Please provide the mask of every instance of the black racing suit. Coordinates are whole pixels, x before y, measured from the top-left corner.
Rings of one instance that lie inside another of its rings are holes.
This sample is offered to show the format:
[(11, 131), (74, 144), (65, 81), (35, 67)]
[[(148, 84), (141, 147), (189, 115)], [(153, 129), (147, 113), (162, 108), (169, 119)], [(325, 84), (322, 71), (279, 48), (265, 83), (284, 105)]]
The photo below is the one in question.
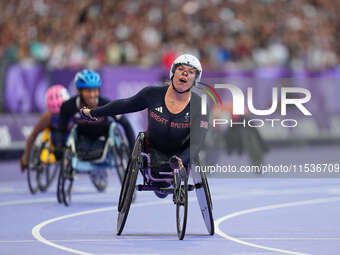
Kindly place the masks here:
[[(82, 119), (79, 113), (79, 109), (83, 106), (79, 95), (71, 98), (63, 103), (60, 110), (59, 121), (56, 134), (56, 147), (60, 149), (64, 146), (64, 138), (67, 132), (68, 125), (72, 120), (77, 126), (77, 135), (89, 138), (89, 139), (94, 140), (101, 136), (108, 137), (109, 127), (112, 121), (108, 117), (104, 117), (98, 118), (98, 120), (94, 122), (90, 122)], [(130, 123), (126, 117), (122, 116), (116, 117), (117, 116), (112, 116), (117, 123), (121, 124), (128, 139), (130, 149), (132, 150), (135, 140), (134, 132)], [(101, 106), (108, 104), (111, 101), (102, 97), (98, 97), (98, 105)]]
[(146, 133), (147, 142), (151, 147), (168, 156), (168, 160), (173, 154), (178, 156), (182, 159), (184, 166), (188, 165), (191, 157), (197, 157), (201, 146), (203, 143), (208, 127), (208, 115), (201, 115), (201, 97), (192, 92), (190, 102), (183, 111), (177, 114), (173, 114), (169, 112), (165, 104), (165, 96), (168, 86), (158, 87), (149, 86), (143, 89), (136, 95), (127, 99), (115, 100), (104, 106), (93, 109), (90, 112), (93, 117), (99, 118), (103, 116), (110, 116), (127, 113), (140, 111), (148, 108), (148, 127)]

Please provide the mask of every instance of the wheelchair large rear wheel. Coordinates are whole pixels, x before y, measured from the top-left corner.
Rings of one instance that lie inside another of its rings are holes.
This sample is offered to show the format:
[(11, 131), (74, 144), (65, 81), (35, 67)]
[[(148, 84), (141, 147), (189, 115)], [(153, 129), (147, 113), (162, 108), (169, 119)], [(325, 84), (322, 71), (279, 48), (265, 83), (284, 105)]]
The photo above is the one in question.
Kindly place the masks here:
[[(193, 178), (194, 180), (197, 199), (200, 207), (203, 218), (204, 221), (209, 234), (212, 235), (214, 234), (214, 223), (212, 211), (212, 201), (209, 187), (207, 179), (205, 172), (199, 171), (199, 173), (195, 173)], [(199, 169), (203, 169), (199, 163), (200, 167)]]
[(118, 127), (116, 127), (114, 131), (115, 143), (113, 149), (112, 147), (112, 152), (114, 163), (119, 180), (122, 184), (123, 182), (124, 176), (128, 165), (129, 159), (131, 153), (128, 145), (126, 140), (123, 136), (122, 133)]
[(174, 202), (176, 205), (176, 220), (177, 232), (179, 240), (183, 240), (183, 239), (185, 235), (187, 220), (188, 202), (188, 188), (187, 175), (185, 170), (180, 170), (180, 171), (174, 174)]
[(128, 174), (128, 171), (130, 167), (130, 161), (128, 164), (128, 167), (124, 175), (124, 176), (120, 193), (119, 197), (118, 208), (118, 212), (120, 212), (122, 208), (124, 200), (125, 200), (126, 194), (129, 186), (129, 182), (131, 178), (131, 174)]
[(125, 175), (124, 180), (121, 191), (119, 205), (117, 224), (117, 235), (121, 234), (124, 228), (129, 211), (131, 204), (132, 203), (136, 185), (139, 168), (139, 164), (137, 160), (133, 161), (131, 161)]
[(71, 148), (66, 148), (63, 159), (61, 184), (62, 188), (62, 192), (63, 202), (68, 207), (71, 203), (72, 194), (72, 190), (74, 175), (74, 171), (72, 167), (72, 153)]
[(40, 168), (40, 149), (37, 145), (33, 145), (30, 152), (27, 172), (27, 176), (28, 186), (31, 193), (31, 194), (35, 194), (39, 189), (39, 181), (41, 169)]
[(116, 232), (117, 236), (121, 234), (124, 228), (129, 211), (134, 196), (136, 183), (141, 162), (140, 161), (141, 159), (142, 143), (144, 139), (144, 133), (139, 133), (135, 143), (133, 151), (131, 155), (131, 159), (129, 161), (127, 169), (125, 173), (120, 194), (119, 198), (118, 209), (117, 227)]

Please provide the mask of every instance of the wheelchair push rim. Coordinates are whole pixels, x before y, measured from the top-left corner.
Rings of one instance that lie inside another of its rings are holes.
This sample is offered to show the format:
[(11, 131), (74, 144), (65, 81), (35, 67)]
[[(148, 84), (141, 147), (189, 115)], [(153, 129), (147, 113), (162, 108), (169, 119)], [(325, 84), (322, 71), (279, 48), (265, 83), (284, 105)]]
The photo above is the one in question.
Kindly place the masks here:
[(96, 170), (92, 170), (89, 174), (90, 179), (93, 184), (99, 192), (104, 192), (106, 189), (108, 185), (108, 170), (106, 169), (94, 169)]

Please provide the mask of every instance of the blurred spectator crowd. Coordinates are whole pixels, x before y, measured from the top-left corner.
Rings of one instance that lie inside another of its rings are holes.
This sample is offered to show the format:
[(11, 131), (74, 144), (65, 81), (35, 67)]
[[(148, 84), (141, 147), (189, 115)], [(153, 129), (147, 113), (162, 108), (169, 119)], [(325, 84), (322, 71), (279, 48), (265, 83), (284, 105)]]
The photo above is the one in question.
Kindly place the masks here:
[(287, 66), (295, 68), (322, 69), (339, 64), (340, 48), (340, 1), (332, 0), (197, 0), (193, 1), (171, 0), (163, 1), (155, 0), (7, 0), (0, 2), (0, 61), (29, 63), (40, 62), (52, 69), (59, 68), (77, 68), (81, 67), (98, 68), (108, 65), (134, 65), (146, 67), (158, 65), (168, 67), (175, 55), (185, 52), (190, 52), (199, 56), (207, 69), (222, 70), (228, 68), (237, 68), (246, 69), (261, 66)]

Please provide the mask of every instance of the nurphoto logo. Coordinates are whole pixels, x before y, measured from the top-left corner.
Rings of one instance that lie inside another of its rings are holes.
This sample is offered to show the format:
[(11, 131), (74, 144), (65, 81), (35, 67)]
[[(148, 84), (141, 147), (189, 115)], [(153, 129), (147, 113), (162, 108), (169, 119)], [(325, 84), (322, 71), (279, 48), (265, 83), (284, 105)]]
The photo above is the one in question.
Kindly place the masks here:
[[(311, 93), (307, 88), (293, 87), (281, 87), (279, 95), (279, 89), (274, 87), (272, 90), (272, 102), (270, 107), (266, 109), (256, 109), (254, 105), (254, 99), (253, 88), (249, 87), (247, 89), (247, 95), (245, 96), (242, 90), (238, 87), (232, 84), (215, 84), (213, 88), (205, 84), (202, 84), (207, 86), (217, 97), (220, 103), (222, 103), (220, 96), (214, 88), (219, 89), (226, 89), (232, 94), (232, 115), (245, 115), (245, 108), (246, 106), (251, 114), (258, 116), (267, 116), (276, 112), (279, 104), (279, 98), (280, 96), (280, 116), (287, 116), (287, 105), (294, 105), (304, 116), (312, 116), (311, 112), (303, 105), (311, 100)], [(229, 126), (237, 125), (246, 126), (246, 124), (251, 127), (263, 127), (266, 123), (270, 123), (273, 128), (279, 121), (282, 127), (293, 127), (297, 126), (298, 122), (296, 119), (251, 119), (247, 120), (243, 119), (242, 121), (236, 122), (231, 119), (219, 119), (217, 118), (212, 120), (213, 127), (221, 125), (231, 125)], [(207, 94), (201, 94), (201, 115), (207, 115)], [(201, 89), (209, 94), (216, 104), (216, 102), (211, 93), (205, 89)], [(299, 95), (296, 99), (291, 97)]]

